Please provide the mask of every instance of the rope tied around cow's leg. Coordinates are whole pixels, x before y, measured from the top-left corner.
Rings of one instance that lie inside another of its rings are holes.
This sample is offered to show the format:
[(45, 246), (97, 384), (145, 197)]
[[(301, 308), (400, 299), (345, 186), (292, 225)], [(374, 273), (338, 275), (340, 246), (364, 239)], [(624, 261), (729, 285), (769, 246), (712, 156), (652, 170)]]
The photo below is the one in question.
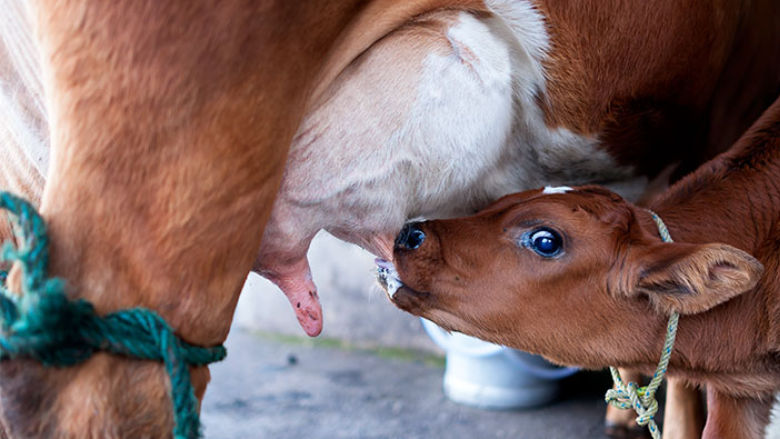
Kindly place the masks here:
[[(625, 384), (616, 368), (610, 366), (610, 370), (614, 384), (614, 388), (607, 391), (605, 397), (605, 401), (612, 406), (622, 409), (634, 409), (637, 414), (636, 422), (640, 426), (647, 426), (653, 439), (661, 439), (661, 432), (656, 423), (654, 418), (658, 410), (658, 404), (655, 395), (663, 380), (667, 371), (669, 361), (673, 348), (679, 320), (679, 313), (675, 312), (670, 316), (667, 326), (666, 334), (661, 356), (652, 379), (647, 386), (641, 387), (632, 382)], [(659, 234), (664, 242), (673, 242), (666, 226), (658, 215), (653, 212), (649, 211), (658, 228)]]
[(48, 236), (43, 219), (29, 203), (6, 192), (0, 192), (0, 209), (7, 210), (16, 217), (15, 232), (19, 241), (17, 246), (6, 243), (0, 256), (0, 262), (16, 263), (20, 267), (22, 296), (12, 293), (6, 285), (8, 273), (0, 271), (0, 316), (2, 320), (2, 333), (0, 337), (0, 360), (19, 358), (32, 358), (48, 366), (69, 366), (83, 362), (98, 350), (136, 358), (163, 362), (171, 383), (171, 398), (174, 410), (174, 438), (189, 439), (200, 437), (198, 405), (190, 379), (189, 367), (205, 365), (222, 359), (227, 355), (224, 346), (202, 347), (192, 345), (180, 339), (162, 317), (147, 309), (137, 308), (122, 310), (99, 317), (92, 304), (82, 299), (70, 300), (65, 296), (65, 284), (61, 279), (47, 278), (48, 262)]

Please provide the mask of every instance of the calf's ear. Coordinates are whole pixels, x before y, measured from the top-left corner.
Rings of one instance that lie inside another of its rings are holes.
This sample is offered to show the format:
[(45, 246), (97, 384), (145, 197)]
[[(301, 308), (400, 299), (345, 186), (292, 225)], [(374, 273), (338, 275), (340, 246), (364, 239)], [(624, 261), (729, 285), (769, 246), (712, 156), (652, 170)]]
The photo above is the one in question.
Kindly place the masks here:
[(705, 311), (755, 287), (763, 271), (763, 265), (748, 253), (725, 244), (708, 244), (702, 245), (679, 243), (664, 243), (652, 247), (636, 260), (634, 291), (648, 296), (658, 310), (666, 314), (676, 311), (682, 314), (695, 314)]

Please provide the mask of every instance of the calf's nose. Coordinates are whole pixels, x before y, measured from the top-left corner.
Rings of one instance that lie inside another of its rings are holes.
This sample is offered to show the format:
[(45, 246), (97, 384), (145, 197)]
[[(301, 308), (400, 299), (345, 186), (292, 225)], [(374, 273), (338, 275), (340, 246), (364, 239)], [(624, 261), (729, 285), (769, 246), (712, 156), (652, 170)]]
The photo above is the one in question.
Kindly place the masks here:
[(421, 228), (421, 222), (412, 222), (404, 225), (397, 237), (395, 241), (395, 249), (415, 250), (421, 246), (425, 239), (425, 234)]

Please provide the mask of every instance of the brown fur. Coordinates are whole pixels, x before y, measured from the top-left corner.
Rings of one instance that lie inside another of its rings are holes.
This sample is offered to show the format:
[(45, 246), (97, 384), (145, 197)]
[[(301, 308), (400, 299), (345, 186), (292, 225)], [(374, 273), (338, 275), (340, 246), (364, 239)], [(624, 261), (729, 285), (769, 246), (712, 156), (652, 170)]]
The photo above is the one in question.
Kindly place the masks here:
[[(703, 429), (706, 415), (704, 408), (704, 403), (701, 392), (695, 387), (680, 379), (672, 377), (667, 380), (665, 391), (663, 429), (663, 439), (684, 439), (700, 437)], [(633, 411), (620, 409), (608, 404), (605, 419), (607, 436), (617, 438), (630, 436), (637, 437), (650, 437), (649, 433), (646, 428), (638, 426), (636, 420), (636, 415)], [(677, 165), (670, 165), (650, 184), (641, 199), (637, 201), (637, 205), (642, 206), (647, 205), (669, 188), (669, 179)], [(641, 374), (635, 371), (619, 368), (620, 375), (625, 382), (632, 382), (641, 383), (643, 378)]]
[[(780, 140), (780, 102), (779, 98), (732, 148), (681, 181), (650, 206), (665, 220), (676, 243), (662, 243), (650, 214), (602, 188), (584, 187), (565, 194), (546, 195), (537, 190), (508, 196), (472, 218), (425, 222), (421, 227), (427, 238), (418, 249), (395, 248), (396, 266), (405, 285), (393, 298), (398, 306), (449, 328), (547, 356), (557, 362), (596, 368), (613, 365), (652, 371), (659, 357), (667, 315), (674, 310), (683, 313), (669, 373), (694, 383), (706, 384), (711, 408), (703, 436), (707, 438), (758, 438), (768, 419), (768, 408), (780, 384), (778, 301), (780, 297)], [(543, 225), (558, 231), (563, 237), (565, 252), (549, 260), (518, 243), (523, 234)]]
[(546, 16), (553, 46), (547, 68), (548, 78), (547, 120), (550, 124), (564, 126), (577, 132), (599, 136), (610, 153), (622, 163), (634, 165), (651, 174), (657, 173), (670, 163), (683, 161), (682, 171), (687, 171), (731, 145), (774, 99), (780, 88), (780, 58), (775, 55), (780, 42), (776, 18), (780, 12), (780, 4), (773, 0), (721, 0), (705, 2), (683, 2), (675, 0), (657, 0), (629, 3), (619, 0), (580, 2), (545, 0), (536, 2)]

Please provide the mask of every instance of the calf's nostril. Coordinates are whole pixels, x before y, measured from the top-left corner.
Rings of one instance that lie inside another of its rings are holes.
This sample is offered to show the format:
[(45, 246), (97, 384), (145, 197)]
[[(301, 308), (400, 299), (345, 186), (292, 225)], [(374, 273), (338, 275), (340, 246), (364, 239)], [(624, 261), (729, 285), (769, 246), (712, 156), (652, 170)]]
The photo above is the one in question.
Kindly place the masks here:
[(395, 242), (395, 247), (410, 250), (415, 250), (421, 246), (425, 239), (425, 234), (420, 227), (420, 223), (415, 222), (413, 223), (406, 223), (398, 235)]

